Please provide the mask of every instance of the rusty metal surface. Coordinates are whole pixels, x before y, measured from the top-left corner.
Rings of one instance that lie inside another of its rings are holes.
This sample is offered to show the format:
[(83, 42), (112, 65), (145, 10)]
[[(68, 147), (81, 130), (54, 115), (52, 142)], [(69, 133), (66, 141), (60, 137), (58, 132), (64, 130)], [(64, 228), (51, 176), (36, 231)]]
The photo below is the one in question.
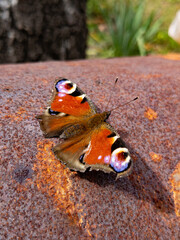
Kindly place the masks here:
[[(30, 64), (0, 65), (0, 80), (1, 86), (0, 101), (1, 129), (0, 133), (1, 139), (0, 149), (1, 153), (0, 168), (0, 239), (153, 239), (178, 239), (180, 226), (180, 165), (178, 157), (178, 114), (180, 75), (180, 61), (165, 59), (158, 57), (135, 57), (117, 59), (62, 62), (50, 62)], [(110, 96), (111, 100), (109, 106), (110, 108), (138, 96), (139, 100), (112, 113), (109, 122), (117, 129), (129, 148), (134, 161), (134, 168), (132, 174), (126, 178), (115, 180), (114, 176), (99, 172), (89, 172), (82, 174), (71, 172), (58, 162), (51, 151), (51, 147), (57, 143), (59, 139), (44, 139), (35, 116), (43, 112), (49, 98), (54, 79), (59, 76), (63, 76), (77, 83), (91, 98), (99, 108), (104, 109)], [(120, 78), (115, 90), (111, 90), (116, 77)]]

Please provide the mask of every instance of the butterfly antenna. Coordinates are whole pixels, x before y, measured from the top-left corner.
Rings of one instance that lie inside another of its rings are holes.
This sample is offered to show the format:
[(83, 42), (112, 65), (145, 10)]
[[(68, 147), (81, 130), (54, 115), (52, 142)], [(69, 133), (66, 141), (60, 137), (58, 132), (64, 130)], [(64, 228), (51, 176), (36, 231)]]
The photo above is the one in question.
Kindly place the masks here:
[[(118, 77), (117, 77), (114, 82), (114, 84), (112, 88), (112, 91), (114, 91), (116, 84), (118, 80)], [(106, 108), (105, 112), (107, 110), (110, 102), (111, 97), (111, 93), (109, 96), (109, 98), (107, 104), (105, 110)]]
[(135, 97), (135, 98), (121, 105), (119, 105), (116, 107), (110, 110), (111, 112), (119, 108), (120, 107), (122, 107), (129, 104), (134, 101), (138, 99), (139, 99), (139, 97)]

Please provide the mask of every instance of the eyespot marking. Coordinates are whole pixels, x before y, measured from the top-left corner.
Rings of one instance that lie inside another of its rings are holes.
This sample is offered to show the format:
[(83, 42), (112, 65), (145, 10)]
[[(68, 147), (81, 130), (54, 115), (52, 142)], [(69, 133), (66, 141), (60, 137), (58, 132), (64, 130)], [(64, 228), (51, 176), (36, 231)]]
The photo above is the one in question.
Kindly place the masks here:
[(128, 154), (129, 156), (128, 152), (123, 152), (124, 159), (125, 158), (127, 158)]
[(66, 79), (62, 79), (58, 81), (55, 85), (56, 91), (58, 92), (58, 96), (59, 94), (63, 96), (61, 97), (65, 96), (62, 94), (68, 94), (70, 95), (74, 93), (75, 91), (76, 93), (76, 89), (77, 87), (75, 83), (73, 83), (70, 81)]
[(73, 86), (73, 84), (71, 83), (67, 83), (65, 86), (66, 89), (70, 90)]
[(111, 168), (118, 173), (122, 173), (126, 171), (131, 167), (132, 163), (131, 159), (130, 161), (123, 166), (122, 167), (120, 171), (117, 167), (119, 166), (114, 166), (114, 167), (110, 165)]
[(110, 167), (114, 169), (114, 171), (116, 171), (118, 173), (128, 170), (130, 166), (131, 159), (127, 148), (118, 148), (114, 150), (111, 156), (110, 163)]
[(59, 85), (60, 85), (64, 82), (68, 81), (68, 80), (64, 78), (65, 79), (60, 79), (60, 80), (56, 82), (55, 87), (57, 92), (59, 92)]

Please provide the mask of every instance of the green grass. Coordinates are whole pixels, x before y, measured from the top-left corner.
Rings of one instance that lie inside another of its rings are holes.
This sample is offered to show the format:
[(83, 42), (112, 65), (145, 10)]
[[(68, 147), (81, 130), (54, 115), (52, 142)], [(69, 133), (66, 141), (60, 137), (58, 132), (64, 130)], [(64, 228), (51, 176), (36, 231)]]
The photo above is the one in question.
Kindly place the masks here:
[(89, 47), (87, 53), (88, 57), (112, 57), (119, 56), (140, 55), (155, 54), (171, 52), (180, 52), (180, 46), (167, 35), (168, 28), (178, 8), (180, 8), (179, 4), (177, 0), (168, 0), (164, 1), (160, 0), (143, 2), (145, 1), (132, 1), (128, 0), (124, 1), (106, 0), (89, 0), (87, 12), (88, 12), (88, 20), (89, 36), (88, 43)]

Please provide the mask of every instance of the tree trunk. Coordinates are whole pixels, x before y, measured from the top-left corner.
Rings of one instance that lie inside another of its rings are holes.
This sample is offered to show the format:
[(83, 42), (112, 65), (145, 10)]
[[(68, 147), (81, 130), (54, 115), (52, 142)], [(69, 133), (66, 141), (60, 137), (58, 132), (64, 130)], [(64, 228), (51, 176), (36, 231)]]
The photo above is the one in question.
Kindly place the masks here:
[(40, 0), (36, 1), (30, 0), (0, 0), (0, 63), (15, 62), (40, 61), (54, 59), (59, 60), (85, 58), (86, 42), (87, 37), (86, 16), (86, 0)]

